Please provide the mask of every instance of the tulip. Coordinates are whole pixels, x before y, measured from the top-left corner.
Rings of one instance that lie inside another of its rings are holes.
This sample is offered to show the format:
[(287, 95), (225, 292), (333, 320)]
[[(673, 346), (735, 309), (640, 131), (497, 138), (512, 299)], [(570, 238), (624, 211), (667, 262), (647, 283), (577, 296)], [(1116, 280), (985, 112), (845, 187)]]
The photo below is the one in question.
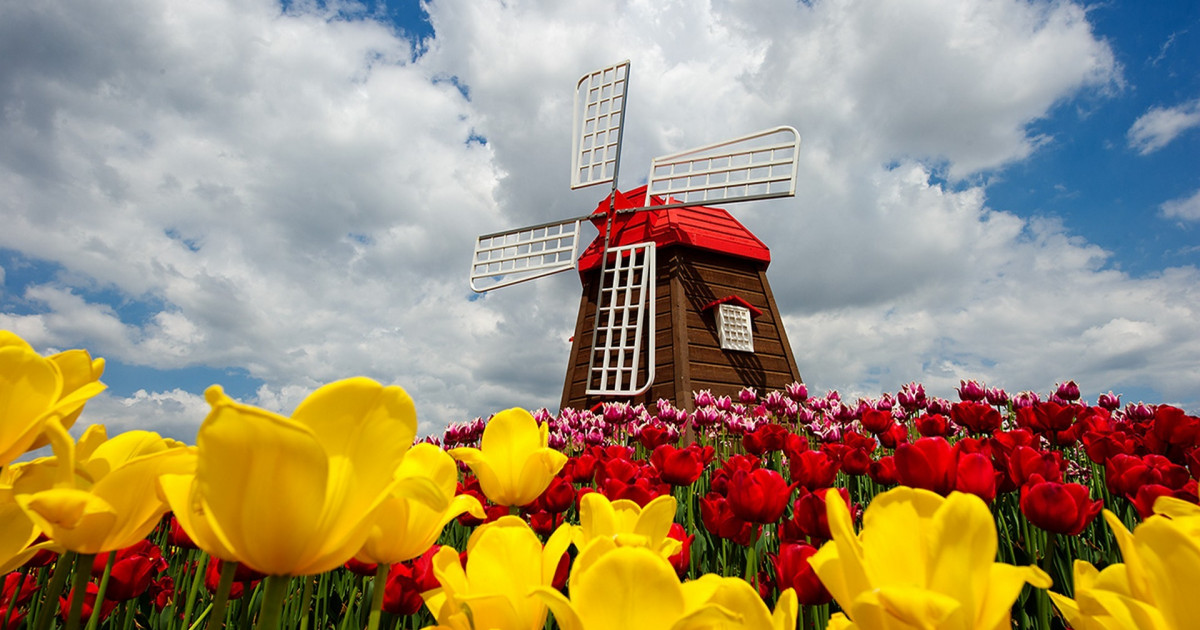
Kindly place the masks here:
[(416, 434), (415, 406), (403, 389), (359, 377), (331, 383), (316, 390), (299, 405), (290, 418), (233, 401), (216, 385), (205, 392), (212, 409), (197, 432), (198, 457), (194, 475), (165, 475), (160, 483), (182, 527), (199, 547), (217, 558), (241, 562), (264, 574), (277, 576), (318, 574), (339, 567), (362, 549), (375, 526), (374, 514), (389, 496), (400, 495), (419, 499), (433, 510), (446, 509), (444, 490), (427, 477), (394, 477)]
[(426, 606), (438, 621), (438, 626), (455, 630), (486, 628), (498, 630), (540, 630), (545, 624), (547, 609), (543, 600), (528, 595), (540, 587), (551, 587), (561, 561), (570, 543), (571, 529), (564, 526), (555, 531), (544, 546), (526, 523), (516, 516), (505, 516), (477, 529), (468, 540), (466, 567), (461, 564), (458, 551), (444, 546), (433, 556), (433, 571), (441, 587), (425, 593)]
[(610, 501), (600, 493), (590, 493), (580, 498), (579, 518), (580, 526), (573, 528), (573, 542), (578, 549), (582, 549), (598, 538), (610, 538), (618, 546), (636, 546), (649, 548), (668, 558), (678, 552), (681, 545), (680, 541), (670, 537), (670, 529), (676, 513), (677, 503), (673, 496), (660, 496), (651, 501), (644, 507), (627, 500)]
[(700, 500), (701, 514), (701, 522), (707, 531), (718, 537), (731, 540), (737, 544), (744, 546), (748, 546), (754, 530), (754, 526), (735, 515), (732, 511), (726, 498), (718, 493), (710, 492)]
[(526, 410), (514, 408), (496, 414), (487, 424), (482, 436), (480, 449), (465, 447), (449, 451), (454, 458), (466, 463), (478, 478), (484, 494), (495, 504), (508, 506), (523, 506), (535, 500), (546, 488), (554, 476), (565, 464), (567, 457), (560, 452), (548, 447), (548, 425), (539, 425)]
[(687, 534), (687, 530), (679, 523), (672, 523), (669, 532), (669, 537), (680, 542), (680, 550), (667, 558), (678, 575), (682, 579), (686, 574), (690, 568), (691, 556), (691, 546), (695, 538), (695, 534)]
[(1052, 481), (1045, 481), (1036, 473), (1021, 489), (1020, 508), (1031, 524), (1050, 532), (1077, 536), (1100, 512), (1103, 507), (1103, 502), (1090, 500), (1088, 489), (1080, 484), (1072, 483), (1065, 484)]
[(753, 587), (741, 580), (710, 575), (682, 584), (670, 566), (661, 556), (639, 547), (581, 552), (573, 572), (570, 600), (554, 589), (541, 587), (533, 593), (550, 607), (559, 626), (565, 630), (603, 630), (613, 628), (636, 628), (648, 630), (682, 630), (696, 628), (756, 628), (781, 630), (794, 628), (798, 606), (793, 593), (783, 594), (774, 614), (768, 610)]
[[(861, 534), (855, 534), (849, 509), (836, 491), (828, 491), (826, 502), (833, 540), (824, 544), (808, 561), (843, 611), (831, 618), (830, 628), (937, 628), (947, 630), (994, 629), (1009, 628), (1011, 608), (1026, 582), (1043, 589), (1051, 585), (1050, 577), (1037, 567), (1017, 567), (995, 562), (998, 542), (993, 518), (984, 501), (970, 494), (952, 493), (948, 498), (920, 489), (900, 487), (876, 496), (865, 512)], [(899, 544), (918, 535), (919, 542)]]
[(1105, 509), (1104, 518), (1115, 533), (1124, 563), (1110, 565), (1100, 572), (1089, 563), (1078, 559), (1074, 565), (1075, 598), (1071, 599), (1051, 591), (1050, 597), (1071, 626), (1079, 630), (1106, 629), (1139, 630), (1145, 628), (1180, 630), (1193, 627), (1200, 616), (1200, 601), (1195, 597), (1194, 588), (1200, 581), (1200, 507), (1171, 497), (1160, 497), (1155, 504), (1155, 514), (1129, 532), (1115, 515)]
[(956, 484), (957, 463), (953, 447), (943, 438), (939, 437), (919, 438), (916, 442), (902, 444), (897, 447), (894, 457), (897, 479), (900, 484), (932, 491), (944, 496), (953, 490)]
[(982, 384), (974, 380), (960, 380), (960, 387), (956, 389), (958, 393), (960, 400), (964, 402), (978, 402), (986, 399), (986, 387)]
[(788, 458), (789, 480), (811, 491), (832, 486), (840, 467), (837, 462), (824, 451), (810, 450), (803, 450)]
[(674, 486), (688, 486), (695, 482), (703, 472), (706, 465), (713, 458), (713, 448), (693, 445), (680, 449), (670, 445), (661, 445), (652, 451), (649, 462), (659, 473), (663, 481)]
[(798, 484), (788, 484), (779, 473), (773, 470), (760, 468), (749, 472), (742, 470), (736, 471), (730, 481), (727, 497), (731, 511), (739, 518), (750, 523), (769, 524), (778, 521), (787, 507), (792, 492)]
[(969, 432), (977, 434), (990, 434), (1000, 428), (1002, 424), (1002, 417), (996, 409), (986, 403), (974, 402), (961, 402), (953, 405), (950, 413), (952, 421), (959, 426), (965, 427)]
[(60, 425), (70, 427), (87, 401), (106, 388), (98, 380), (104, 364), (102, 358), (92, 361), (86, 351), (78, 350), (70, 351), (45, 358), (35, 352), (29, 344), (12, 332), (0, 329), (0, 419), (0, 466), (7, 465), (28, 450), (47, 443), (42, 435), (47, 419), (57, 417)]
[(457, 469), (454, 460), (440, 448), (427, 443), (414, 445), (405, 456), (395, 474), (396, 480), (417, 479), (428, 479), (439, 492), (439, 507), (432, 507), (423, 501), (405, 496), (402, 491), (395, 491), (383, 501), (374, 516), (374, 524), (365, 543), (355, 556), (358, 560), (371, 563), (392, 564), (418, 557), (436, 542), (446, 524), (460, 515), (468, 512), (477, 518), (485, 517), (483, 507), (475, 497), (455, 494), (457, 486)]
[(382, 602), (382, 610), (394, 615), (412, 615), (418, 612), (423, 604), (422, 593), (438, 588), (438, 583), (432, 569), (432, 559), (441, 548), (435, 545), (419, 557), (411, 561), (392, 565), (386, 577), (385, 590)]
[(28, 517), (60, 547), (83, 554), (96, 554), (128, 547), (146, 537), (160, 521), (167, 508), (158, 491), (159, 475), (187, 471), (194, 465), (194, 452), (180, 443), (147, 431), (130, 431), (108, 439), (104, 425), (92, 425), (76, 443), (56, 419), (52, 419), (44, 426), (56, 455), (14, 467), (12, 487), (15, 500)]
[[(134, 545), (111, 553), (116, 556), (111, 569), (109, 581), (104, 595), (107, 600), (125, 601), (139, 597), (149, 589), (156, 574), (167, 569), (168, 563), (163, 557), (160, 549), (148, 540), (142, 540)], [(93, 561), (92, 570), (92, 577), (102, 577), (110, 555), (110, 553), (96, 555)]]
[(808, 544), (785, 543), (780, 546), (779, 554), (774, 558), (777, 582), (781, 589), (793, 588), (801, 605), (815, 606), (829, 603), (833, 598), (814, 572), (808, 560), (818, 549)]

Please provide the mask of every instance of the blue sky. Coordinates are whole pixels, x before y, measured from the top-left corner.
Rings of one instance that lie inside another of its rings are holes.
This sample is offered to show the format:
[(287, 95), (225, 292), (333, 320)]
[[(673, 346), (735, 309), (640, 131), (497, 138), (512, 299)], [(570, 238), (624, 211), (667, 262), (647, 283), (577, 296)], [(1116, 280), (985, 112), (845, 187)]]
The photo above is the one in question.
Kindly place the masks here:
[(1074, 378), (1089, 397), (1113, 389), (1128, 401), (1173, 402), (1200, 413), (1200, 11), (1196, 2), (968, 2), (929, 0), (879, 8), (868, 2), (709, 3), (684, 6), (570, 2), (348, 3), (122, 0), (109, 9), (69, 0), (0, 7), (0, 210), (8, 228), (0, 236), (0, 322), (45, 352), (82, 346), (106, 358), (108, 391), (83, 418), (121, 428), (148, 427), (188, 441), (204, 416), (203, 389), (216, 382), (240, 400), (286, 412), (319, 384), (360, 373), (407, 388), (417, 401), (423, 432), (508, 407), (557, 404), (578, 297), (578, 278), (565, 274), (478, 297), (467, 289), (466, 274), (473, 235), (578, 215), (592, 208), (602, 193), (567, 189), (571, 89), (582, 73), (628, 57), (633, 64), (622, 188), (637, 186), (651, 157), (778, 124), (794, 125), (804, 138), (797, 198), (737, 209), (735, 214), (773, 249), (770, 277), (803, 375), (811, 388), (870, 396), (921, 380), (935, 395), (950, 396), (961, 377), (1011, 389), (1045, 391)]

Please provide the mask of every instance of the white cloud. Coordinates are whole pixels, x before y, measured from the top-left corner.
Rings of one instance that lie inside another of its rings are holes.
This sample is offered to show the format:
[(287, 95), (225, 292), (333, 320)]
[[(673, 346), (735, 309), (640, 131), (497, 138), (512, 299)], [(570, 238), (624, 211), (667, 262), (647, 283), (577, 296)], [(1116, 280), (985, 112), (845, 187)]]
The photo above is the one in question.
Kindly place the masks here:
[(1127, 133), (1128, 145), (1143, 155), (1150, 154), (1164, 147), (1180, 135), (1193, 128), (1200, 126), (1200, 99), (1196, 99), (1170, 108), (1153, 107), (1136, 120)]
[(1159, 208), (1163, 217), (1179, 219), (1185, 221), (1200, 221), (1200, 190), (1198, 190), (1189, 197), (1171, 200), (1163, 203)]
[[(581, 73), (630, 56), (634, 61), (622, 187), (638, 185), (651, 156), (778, 124), (795, 124), (804, 136), (798, 199), (737, 208), (736, 214), (774, 250), (770, 275), (804, 374), (813, 384), (868, 391), (922, 378), (937, 385), (973, 375), (1034, 388), (1072, 377), (1104, 389), (1140, 379), (1169, 389), (1194, 374), (1197, 299), (1194, 271), (1172, 270), (1137, 279), (1107, 269), (1108, 254), (1057, 224), (996, 211), (970, 177), (1019, 161), (1051, 139), (1032, 134), (1028, 127), (1069, 98), (1121, 84), (1111, 49), (1093, 34), (1083, 9), (1070, 3), (933, 1), (884, 6), (866, 2), (672, 3), (494, 2), (428, 4), (436, 35), (416, 60), (412, 44), (370, 19), (338, 19), (304, 5), (284, 13), (273, 2), (126, 2), (103, 10), (49, 2), (9, 6), (0, 25), (0, 98), (7, 114), (0, 122), (0, 210), (7, 219), (0, 246), (62, 265), (63, 272), (24, 291), (36, 314), (1, 314), (0, 321), (42, 347), (86, 346), (97, 356), (156, 368), (234, 367), (263, 382), (250, 402), (286, 413), (319, 384), (359, 373), (407, 388), (417, 402), (423, 431), (511, 406), (556, 406), (580, 291), (573, 273), (508, 288), (469, 302), (465, 274), (475, 234), (587, 213), (604, 192), (567, 190), (571, 88)], [(200, 391), (143, 392), (88, 407), (94, 418), (195, 430), (205, 411)], [(934, 183), (937, 174), (958, 182), (951, 188)]]

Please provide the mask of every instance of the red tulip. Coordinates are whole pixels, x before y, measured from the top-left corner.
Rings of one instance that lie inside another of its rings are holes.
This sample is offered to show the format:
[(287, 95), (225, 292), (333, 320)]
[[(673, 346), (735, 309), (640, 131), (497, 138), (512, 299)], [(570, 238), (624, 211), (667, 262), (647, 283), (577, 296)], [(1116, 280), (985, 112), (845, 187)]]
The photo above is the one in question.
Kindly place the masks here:
[(891, 454), (879, 458), (879, 460), (872, 462), (868, 469), (867, 474), (875, 483), (886, 486), (894, 485), (898, 483), (894, 458)]
[(575, 488), (569, 481), (560, 474), (552, 478), (550, 483), (539, 497), (535, 503), (541, 509), (553, 514), (558, 514), (564, 512), (574, 505), (576, 496)]
[(701, 499), (701, 520), (706, 530), (718, 537), (731, 540), (736, 543), (743, 546), (749, 545), (753, 525), (740, 518), (730, 509), (728, 500), (717, 492), (711, 492)]
[[(820, 489), (810, 492), (801, 488), (797, 497), (793, 503), (792, 517), (781, 522), (779, 530), (780, 540), (786, 542), (807, 542), (817, 546), (832, 538), (829, 528), (825, 498), (827, 489)], [(849, 493), (846, 488), (837, 488), (845, 504), (850, 505)]]
[(816, 547), (804, 544), (785, 543), (780, 546), (779, 553), (774, 559), (778, 589), (794, 588), (800, 605), (815, 606), (829, 603), (833, 598), (817, 576), (809, 563), (809, 558), (818, 551)]
[[(18, 571), (13, 571), (4, 576), (3, 587), (0, 593), (0, 606), (7, 606), (11, 603), (19, 608), (23, 607), (31, 601), (38, 588), (38, 581), (36, 573), (30, 573), (23, 575)], [(0, 607), (0, 616), (4, 611)], [(15, 626), (20, 624), (11, 624)]]
[[(99, 588), (97, 583), (88, 581), (83, 596), (82, 612), (80, 616), (80, 622), (87, 622), (93, 613)], [(64, 622), (67, 620), (73, 600), (78, 594), (75, 590), (71, 590), (66, 597), (60, 597), (59, 613)], [(101, 604), (100, 617), (101, 621), (107, 619), (118, 602), (106, 598)]]
[(997, 490), (997, 473), (990, 458), (982, 453), (967, 453), (959, 455), (956, 474), (956, 490), (976, 495), (989, 504), (994, 500)]
[(789, 457), (789, 480), (811, 491), (832, 486), (839, 469), (838, 463), (824, 451), (818, 450), (808, 450), (797, 453), (794, 457)]
[(890, 411), (882, 411), (874, 409), (864, 409), (860, 422), (865, 430), (873, 434), (877, 435), (886, 431), (892, 427), (894, 423), (893, 417)]
[(894, 450), (900, 443), (908, 442), (908, 435), (909, 431), (907, 426), (900, 422), (896, 422), (887, 430), (877, 435), (880, 445)]
[(679, 436), (678, 432), (666, 426), (652, 424), (648, 424), (641, 427), (638, 431), (637, 439), (649, 452), (661, 445), (675, 442)]
[(777, 471), (761, 468), (749, 472), (745, 471), (736, 471), (729, 483), (728, 499), (732, 512), (743, 520), (754, 523), (765, 524), (774, 523), (782, 517), (796, 484), (789, 485)]
[[(148, 589), (155, 576), (168, 568), (168, 563), (162, 556), (160, 549), (149, 540), (143, 540), (131, 546), (114, 552), (116, 556), (105, 593), (105, 599), (119, 602), (137, 598)], [(92, 568), (92, 576), (102, 576), (109, 557), (109, 552), (95, 555)]]
[(927, 413), (917, 418), (914, 422), (915, 427), (920, 435), (927, 437), (947, 436), (952, 432), (952, 428), (949, 423), (946, 417), (940, 414), (931, 414)]
[(953, 405), (950, 413), (952, 421), (956, 424), (966, 428), (969, 432), (977, 434), (991, 434), (1002, 426), (1002, 417), (996, 409), (984, 403), (976, 402), (960, 402)]
[(1087, 487), (1074, 483), (1065, 484), (1052, 481), (1044, 481), (1039, 475), (1033, 475), (1027, 484), (1021, 487), (1020, 508), (1031, 524), (1050, 532), (1072, 535), (1078, 535), (1100, 512), (1103, 507), (1103, 501), (1091, 501)]
[(416, 614), (423, 605), (422, 593), (440, 586), (432, 570), (432, 557), (440, 549), (440, 545), (434, 545), (421, 556), (413, 560), (392, 565), (386, 578), (382, 609), (390, 614), (406, 616)]
[(688, 486), (695, 482), (703, 472), (707, 463), (711, 461), (713, 454), (712, 447), (700, 447), (693, 444), (686, 448), (680, 449), (670, 445), (663, 445), (655, 448), (650, 457), (650, 463), (659, 473), (663, 481), (673, 486)]
[(849, 475), (860, 476), (866, 474), (873, 461), (867, 451), (861, 448), (854, 448), (849, 451), (843, 456), (842, 463), (842, 470)]
[(762, 425), (753, 431), (745, 434), (742, 440), (743, 446), (748, 453), (758, 456), (771, 452), (777, 452), (783, 450), (788, 436), (790, 432), (784, 427), (777, 424), (768, 423)]
[(1037, 475), (1044, 480), (1062, 482), (1062, 466), (1061, 455), (1058, 451), (1041, 451), (1025, 446), (1018, 446), (1009, 455), (1007, 461), (1007, 473), (1015, 487), (1023, 487), (1033, 475)]
[(682, 544), (680, 550), (670, 557), (669, 560), (680, 578), (684, 578), (690, 567), (690, 548), (695, 538), (694, 534), (689, 535), (683, 526), (678, 523), (672, 523), (668, 535), (671, 538), (681, 541)]
[(945, 496), (955, 488), (956, 475), (957, 471), (955, 453), (948, 441), (939, 437), (919, 438), (916, 442), (902, 444), (897, 447), (894, 458), (896, 468), (897, 480), (902, 485), (929, 490)]

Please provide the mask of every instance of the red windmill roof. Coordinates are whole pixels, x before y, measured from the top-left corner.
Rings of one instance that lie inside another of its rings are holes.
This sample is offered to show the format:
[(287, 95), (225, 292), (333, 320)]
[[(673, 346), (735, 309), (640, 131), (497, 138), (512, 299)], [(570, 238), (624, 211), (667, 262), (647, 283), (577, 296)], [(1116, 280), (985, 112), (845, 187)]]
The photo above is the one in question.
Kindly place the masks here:
[[(700, 206), (648, 210), (627, 214), (618, 214), (614, 220), (614, 237), (610, 242), (610, 247), (620, 246), (652, 241), (660, 248), (675, 245), (683, 245), (756, 261), (765, 269), (770, 261), (770, 252), (766, 245), (724, 209)], [(598, 203), (596, 212), (599, 216), (592, 219), (600, 233), (580, 256), (578, 268), (581, 274), (599, 266), (606, 227), (605, 213), (609, 210), (609, 197)], [(643, 186), (624, 193), (616, 191), (616, 210), (644, 207), (647, 187)], [(654, 203), (664, 203), (660, 198), (654, 197)]]

